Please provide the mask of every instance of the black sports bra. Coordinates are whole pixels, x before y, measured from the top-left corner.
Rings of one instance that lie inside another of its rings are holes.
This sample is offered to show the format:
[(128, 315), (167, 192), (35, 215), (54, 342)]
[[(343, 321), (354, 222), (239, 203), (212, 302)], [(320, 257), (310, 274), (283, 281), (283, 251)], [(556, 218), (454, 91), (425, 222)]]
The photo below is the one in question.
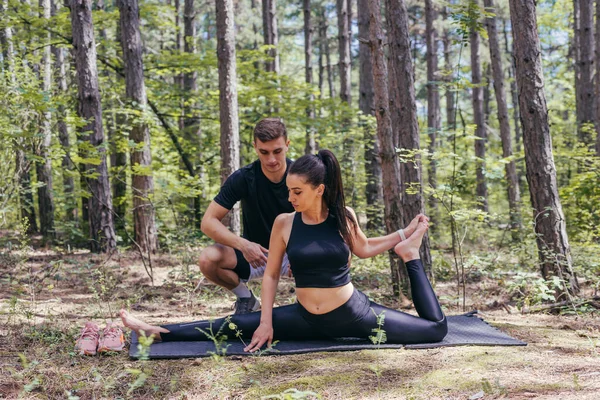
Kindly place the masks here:
[(342, 286), (350, 282), (348, 262), (350, 251), (339, 232), (336, 220), (331, 214), (321, 223), (313, 225), (307, 225), (302, 220), (302, 214), (297, 212), (294, 217), (292, 228), (286, 250), (292, 271), (298, 288), (332, 288)]

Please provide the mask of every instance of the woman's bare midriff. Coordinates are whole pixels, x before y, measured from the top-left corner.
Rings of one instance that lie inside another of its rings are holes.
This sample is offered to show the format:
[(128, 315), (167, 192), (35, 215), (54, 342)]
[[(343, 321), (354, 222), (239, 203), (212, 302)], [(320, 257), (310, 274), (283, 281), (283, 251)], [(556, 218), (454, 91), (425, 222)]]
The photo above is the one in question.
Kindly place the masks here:
[(299, 303), (309, 312), (313, 314), (325, 314), (339, 307), (348, 301), (352, 295), (354, 290), (352, 283), (349, 283), (343, 286), (334, 288), (296, 288), (296, 292)]

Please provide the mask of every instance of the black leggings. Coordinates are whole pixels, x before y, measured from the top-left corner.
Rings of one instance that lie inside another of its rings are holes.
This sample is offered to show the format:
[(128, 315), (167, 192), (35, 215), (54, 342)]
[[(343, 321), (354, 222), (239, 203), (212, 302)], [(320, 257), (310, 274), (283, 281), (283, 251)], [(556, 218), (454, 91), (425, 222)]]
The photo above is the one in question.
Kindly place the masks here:
[[(419, 317), (385, 307), (371, 301), (361, 292), (356, 289), (350, 299), (343, 305), (327, 313), (318, 315), (310, 313), (298, 303), (273, 308), (273, 318), (274, 340), (294, 340), (329, 339), (341, 337), (352, 337), (365, 339), (374, 334), (373, 329), (378, 327), (376, 314), (384, 313), (385, 317), (382, 329), (386, 332), (386, 343), (400, 343), (404, 344), (436, 342), (441, 341), (447, 333), (447, 322), (422, 265), (421, 260), (413, 260), (406, 263), (412, 291), (414, 305)], [(201, 331), (217, 333), (221, 329), (220, 334), (227, 335), (228, 339), (236, 338), (235, 331), (241, 331), (241, 338), (251, 338), (260, 323), (260, 311), (248, 314), (234, 315), (230, 317), (179, 324), (162, 325), (171, 332), (161, 334), (162, 341), (194, 341), (209, 340), (206, 334)], [(222, 327), (227, 318), (229, 323)]]

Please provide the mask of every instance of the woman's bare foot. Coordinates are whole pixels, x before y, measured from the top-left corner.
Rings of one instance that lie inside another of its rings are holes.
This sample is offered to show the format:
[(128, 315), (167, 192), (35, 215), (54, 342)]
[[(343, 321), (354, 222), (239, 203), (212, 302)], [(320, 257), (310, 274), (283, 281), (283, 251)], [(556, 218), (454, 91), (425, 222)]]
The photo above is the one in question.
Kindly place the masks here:
[(394, 251), (401, 257), (404, 262), (420, 258), (419, 250), (422, 242), (423, 237), (429, 226), (427, 221), (423, 221), (418, 223), (417, 227), (411, 236), (407, 238), (407, 240), (401, 242), (395, 246)]
[(159, 326), (154, 326), (144, 322), (134, 317), (130, 314), (124, 309), (120, 309), (120, 315), (121, 319), (124, 326), (134, 331), (139, 335), (142, 330), (146, 336), (154, 335), (155, 341), (161, 341), (160, 333), (169, 333), (169, 330), (166, 329)]
[(428, 222), (429, 220), (427, 216), (423, 214), (418, 214), (418, 215), (413, 218), (413, 219), (407, 227), (403, 229), (405, 235), (407, 239), (412, 235), (417, 228), (419, 223), (422, 222)]

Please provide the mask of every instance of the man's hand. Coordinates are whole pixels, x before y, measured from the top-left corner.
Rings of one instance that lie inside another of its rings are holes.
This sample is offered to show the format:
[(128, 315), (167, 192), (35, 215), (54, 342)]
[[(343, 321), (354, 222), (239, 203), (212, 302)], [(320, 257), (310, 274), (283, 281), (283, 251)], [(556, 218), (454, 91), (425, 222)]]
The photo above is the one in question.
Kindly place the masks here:
[(273, 338), (273, 331), (272, 324), (261, 322), (259, 326), (254, 333), (251, 341), (249, 345), (244, 348), (244, 351), (249, 352), (253, 352), (260, 349), (266, 342), (269, 348), (271, 346)]
[(260, 267), (266, 264), (267, 261), (268, 249), (266, 249), (257, 243), (251, 242), (246, 240), (245, 244), (240, 250), (246, 260), (247, 260), (251, 267), (256, 268)]

